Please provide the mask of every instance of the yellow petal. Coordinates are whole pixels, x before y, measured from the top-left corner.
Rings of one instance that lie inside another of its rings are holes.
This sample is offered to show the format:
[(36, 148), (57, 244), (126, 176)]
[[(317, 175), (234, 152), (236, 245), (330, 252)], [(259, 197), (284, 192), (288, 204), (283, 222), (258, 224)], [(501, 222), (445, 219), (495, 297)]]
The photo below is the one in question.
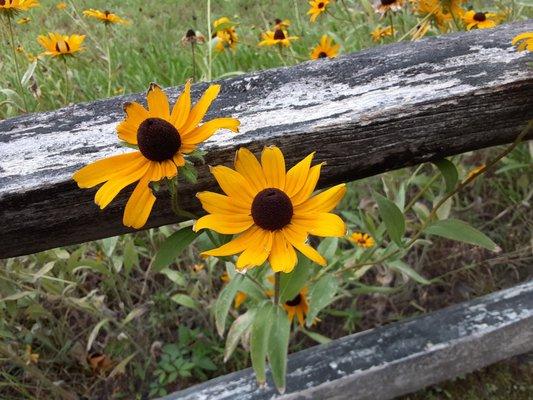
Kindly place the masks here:
[(268, 187), (276, 188), (284, 190), (286, 173), (284, 156), (279, 148), (275, 146), (265, 147), (262, 153), (261, 158), (262, 169), (266, 179)]
[(327, 262), (325, 258), (312, 247), (305, 243), (306, 238), (300, 234), (290, 226), (284, 228), (282, 231), (285, 237), (291, 244), (293, 246), (305, 256), (313, 261), (319, 265), (326, 266)]
[(261, 165), (253, 154), (247, 148), (240, 148), (237, 152), (235, 162), (235, 168), (248, 182), (255, 192), (259, 192), (267, 187), (266, 180)]
[(202, 229), (207, 228), (223, 234), (235, 234), (243, 232), (252, 226), (255, 223), (250, 215), (242, 214), (234, 214), (230, 215), (226, 214), (209, 214), (197, 220), (194, 226), (194, 231), (198, 231)]
[(185, 84), (184, 89), (173, 108), (172, 113), (170, 118), (170, 122), (180, 131), (180, 130), (188, 118), (191, 107), (191, 98), (190, 94), (191, 80), (187, 80)]
[(185, 160), (183, 156), (183, 155), (178, 152), (174, 155), (173, 160), (176, 166), (179, 167), (184, 166), (185, 164)]
[(149, 118), (149, 114), (147, 110), (141, 105), (135, 102), (134, 102), (124, 104), (124, 111), (126, 114), (125, 120), (120, 123), (117, 128), (119, 138), (131, 144), (137, 144), (137, 133), (139, 126), (145, 119)]
[(322, 165), (321, 163), (310, 168), (307, 179), (305, 183), (302, 187), (291, 199), (293, 206), (296, 206), (309, 198), (315, 189), (317, 183), (320, 176), (320, 173)]
[(317, 195), (310, 198), (304, 202), (294, 207), (294, 214), (302, 213), (323, 212), (328, 212), (335, 208), (345, 195), (346, 191), (346, 184), (340, 184), (329, 189), (324, 191)]
[(180, 134), (184, 135), (185, 134), (197, 127), (207, 112), (211, 104), (218, 95), (220, 89), (220, 85), (211, 85), (205, 92), (201, 98), (191, 110), (187, 119), (187, 120), (181, 129)]
[(271, 250), (273, 237), (273, 232), (259, 229), (250, 239), (245, 250), (241, 254), (237, 260), (236, 267), (240, 269), (248, 268), (261, 265), (265, 262), (269, 255)]
[(74, 173), (73, 178), (78, 184), (79, 188), (89, 188), (106, 181), (117, 173), (129, 167), (130, 164), (145, 158), (137, 151), (129, 153), (114, 156), (97, 161), (86, 166)]
[(175, 163), (171, 160), (164, 160), (166, 161), (162, 162), (162, 167), (163, 171), (162, 173), (164, 177), (170, 179), (176, 176), (177, 174), (177, 168)]
[(335, 214), (329, 213), (311, 213), (309, 214), (295, 214), (292, 219), (291, 223), (298, 227), (305, 229), (312, 235), (327, 237), (338, 237), (346, 235), (346, 227), (344, 222), (340, 217)]
[(203, 257), (212, 256), (219, 257), (223, 256), (227, 256), (239, 253), (243, 251), (249, 244), (251, 239), (257, 232), (260, 228), (253, 226), (246, 231), (229, 242), (217, 248), (200, 253)]
[(298, 193), (302, 188), (307, 180), (311, 163), (315, 153), (313, 152), (306, 157), (295, 165), (287, 172), (285, 189), (285, 193), (290, 197), (291, 197)]
[(207, 122), (187, 133), (181, 136), (183, 144), (196, 144), (200, 143), (204, 141), (213, 135), (217, 130), (222, 129), (228, 129), (234, 132), (238, 132), (238, 129), (240, 124), (239, 120), (232, 118), (218, 118)]
[(276, 272), (283, 272), (288, 273), (292, 271), (297, 261), (296, 253), (293, 247), (286, 239), (282, 231), (275, 231), (273, 234), (273, 239), (271, 251), (269, 258), (269, 262), (273, 271)]
[(147, 95), (147, 100), (149, 112), (151, 117), (155, 117), (164, 119), (169, 122), (170, 118), (169, 104), (168, 99), (164, 91), (156, 84), (152, 83), (149, 88)]
[(148, 180), (144, 178), (140, 180), (129, 199), (126, 205), (123, 218), (123, 225), (139, 229), (145, 225), (156, 199), (148, 185)]
[(238, 199), (230, 197), (220, 194), (206, 191), (197, 193), (196, 196), (201, 202), (204, 210), (211, 214), (243, 214), (250, 215), (250, 204), (243, 202), (239, 202)]
[(227, 195), (251, 204), (256, 193), (253, 190), (245, 178), (236, 171), (224, 166), (211, 167), (211, 171), (221, 188)]

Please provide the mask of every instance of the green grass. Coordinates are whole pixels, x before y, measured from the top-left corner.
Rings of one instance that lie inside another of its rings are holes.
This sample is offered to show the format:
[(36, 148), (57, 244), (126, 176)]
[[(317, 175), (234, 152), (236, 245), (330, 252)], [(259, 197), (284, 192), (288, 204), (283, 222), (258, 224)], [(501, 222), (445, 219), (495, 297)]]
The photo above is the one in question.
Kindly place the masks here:
[[(7, 344), (14, 357), (0, 354), (0, 398), (23, 399), (51, 398), (52, 382), (63, 381), (62, 388), (88, 398), (129, 399), (160, 395), (249, 365), (248, 353), (239, 348), (226, 364), (223, 360), (224, 340), (217, 336), (211, 309), (222, 286), (223, 263), (213, 259), (203, 260), (197, 254), (211, 245), (204, 234), (162, 273), (153, 273), (149, 266), (164, 239), (178, 227), (171, 226), (0, 261), (0, 340)], [(527, 173), (533, 151), (526, 145), (520, 145), (493, 170), (453, 197), (449, 214), (482, 230), (503, 249), (498, 255), (468, 245), (432, 237), (432, 246), (417, 247), (403, 259), (416, 271), (427, 278), (441, 278), (430, 285), (420, 285), (378, 263), (357, 281), (361, 284), (398, 289), (394, 294), (357, 294), (348, 282), (343, 283), (343, 295), (320, 315), (321, 322), (312, 328), (316, 333), (333, 338), (439, 308), (516, 284), (531, 278), (531, 175)], [(69, 102), (80, 102), (106, 97), (108, 80), (106, 46), (111, 44), (112, 94), (144, 91), (152, 80), (164, 86), (179, 85), (192, 75), (191, 52), (180, 43), (187, 29), (194, 28), (207, 36), (206, 3), (188, 0), (91, 2), (91, 7), (109, 8), (134, 22), (131, 26), (112, 27), (110, 41), (106, 43), (104, 27), (89, 19), (77, 17), (72, 7), (65, 11), (55, 10), (56, 1), (42, 0), (42, 7), (29, 12), (31, 23), (16, 27), (16, 43), (35, 55), (40, 51), (35, 36), (51, 31), (87, 34), (86, 51), (64, 63), (56, 59), (41, 59), (34, 72), (31, 91), (25, 94), (31, 112), (58, 108)], [(375, 46), (368, 35), (380, 22), (366, 0), (348, 1), (350, 22), (341, 1), (332, 11), (336, 17), (322, 16), (315, 25), (308, 22), (306, 1), (212, 1), (212, 20), (227, 15), (237, 22), (240, 43), (236, 53), (215, 54), (209, 71), (206, 45), (199, 46), (197, 54), (198, 80), (293, 64), (309, 59), (309, 52), (324, 32), (332, 35), (345, 53)], [(412, 199), (437, 173), (432, 165), (405, 169), (352, 183), (340, 209), (354, 230), (380, 221), (372, 195), (373, 190), (399, 196), (401, 184), (412, 181), (405, 189), (406, 200)], [(519, 386), (521, 392), (531, 392), (531, 382), (503, 366), (490, 370), (414, 395), (413, 399), (426, 398), (511, 399), (504, 389), (510, 384)], [(280, 54), (274, 49), (256, 47), (260, 32), (271, 26), (274, 18), (291, 19), (291, 33), (302, 37), (292, 48)], [(0, 88), (17, 91), (13, 59), (6, 34), (1, 36)], [(431, 206), (444, 189), (440, 178), (431, 183), (408, 218), (408, 234), (412, 234), (423, 209)], [(474, 167), (497, 155), (501, 147), (454, 157), (461, 178)], [(0, 118), (21, 114), (23, 104), (11, 91), (0, 91)], [(497, 10), (504, 4), (514, 5), (510, 20), (531, 18), (531, 9), (514, 2), (468, 2), (485, 10)], [(27, 344), (40, 357), (36, 367), (46, 381), (12, 361), (16, 357), (25, 365)], [(417, 24), (417, 18), (405, 10), (396, 16), (397, 28), (402, 34)], [(317, 343), (300, 330), (291, 340), (291, 352)], [(363, 254), (344, 240), (336, 252), (354, 258)], [(472, 389), (472, 379), (491, 391)], [(74, 1), (78, 15), (84, 1)], [(231, 309), (231, 317), (236, 317), (240, 310)], [(69, 94), (65, 96), (68, 70)]]

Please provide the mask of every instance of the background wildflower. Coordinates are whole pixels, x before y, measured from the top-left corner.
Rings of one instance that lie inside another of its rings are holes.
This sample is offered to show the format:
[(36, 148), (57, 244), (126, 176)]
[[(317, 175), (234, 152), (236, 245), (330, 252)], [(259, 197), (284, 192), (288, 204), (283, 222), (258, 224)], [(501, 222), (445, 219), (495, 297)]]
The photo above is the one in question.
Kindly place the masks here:
[(465, 12), (462, 18), (468, 30), (475, 28), (480, 29), (486, 29), (491, 28), (497, 25), (498, 23), (496, 20), (497, 15), (493, 13), (477, 12), (473, 10)]
[(515, 47), (516, 46), (518, 51), (525, 51), (523, 50), (533, 51), (533, 32), (525, 32), (523, 33), (518, 35), (513, 38), (512, 43)]
[(339, 52), (340, 45), (336, 44), (333, 44), (333, 39), (326, 35), (322, 35), (320, 42), (312, 51), (310, 55), (310, 59), (329, 58), (333, 58), (337, 56)]
[(307, 13), (310, 17), (310, 22), (315, 22), (318, 17), (319, 16), (323, 13), (326, 12), (326, 8), (331, 0), (311, 0), (310, 2), (309, 0), (310, 8)]
[(87, 17), (93, 18), (98, 20), (106, 24), (130, 24), (130, 21), (120, 17), (117, 15), (106, 10), (102, 11), (94, 9), (89, 9), (82, 12)]
[(378, 42), (382, 40), (385, 37), (394, 35), (393, 34), (393, 30), (392, 26), (387, 26), (383, 27), (377, 26), (370, 34), (374, 42)]
[(371, 248), (375, 245), (375, 241), (374, 240), (369, 234), (360, 232), (354, 232), (350, 237), (349, 239), (355, 244), (359, 247), (367, 248)]
[(53, 32), (48, 34), (48, 36), (40, 35), (37, 40), (38, 42), (45, 50), (44, 54), (54, 57), (61, 56), (72, 56), (74, 53), (85, 50), (82, 45), (86, 35), (79, 35), (75, 34), (71, 35), (64, 35)]

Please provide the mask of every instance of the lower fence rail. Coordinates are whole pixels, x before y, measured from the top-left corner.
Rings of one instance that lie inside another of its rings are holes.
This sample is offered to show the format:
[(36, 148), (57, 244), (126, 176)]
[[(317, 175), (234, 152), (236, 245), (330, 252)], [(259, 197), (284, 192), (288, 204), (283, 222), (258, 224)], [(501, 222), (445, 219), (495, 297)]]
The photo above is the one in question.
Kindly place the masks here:
[(348, 336), (292, 354), (288, 360), (287, 392), (283, 395), (278, 395), (269, 377), (265, 388), (258, 388), (252, 370), (248, 369), (229, 374), (169, 395), (160, 400), (189, 399), (283, 399), (323, 399), (384, 400), (412, 392), (481, 368), (512, 356), (533, 351), (533, 281), (428, 314)]

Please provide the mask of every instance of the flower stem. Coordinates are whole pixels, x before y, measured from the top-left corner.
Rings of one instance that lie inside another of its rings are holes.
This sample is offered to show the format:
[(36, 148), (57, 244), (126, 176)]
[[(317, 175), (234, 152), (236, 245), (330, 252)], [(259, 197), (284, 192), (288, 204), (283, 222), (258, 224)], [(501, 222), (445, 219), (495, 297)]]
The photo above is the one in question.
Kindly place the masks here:
[(70, 82), (67, 59), (67, 56), (63, 56), (63, 59), (65, 67), (65, 71), (64, 76), (65, 74), (65, 86), (64, 101), (66, 106), (68, 106), (69, 102)]
[(108, 24), (105, 24), (105, 33), (106, 51), (106, 55), (108, 67), (107, 69), (108, 75), (107, 96), (109, 98), (111, 94), (112, 70), (111, 54), (110, 47), (110, 40), (109, 29)]
[(394, 34), (395, 34), (393, 21), (393, 17), (391, 12), (389, 10), (389, 17), (391, 28), (391, 35), (393, 39), (394, 42)]
[(211, 36), (212, 38), (211, 23), (211, 0), (207, 0), (207, 20), (208, 42), (208, 69), (207, 74), (208, 72), (207, 80), (210, 81), (212, 80), (212, 43)]
[(193, 42), (191, 42), (192, 60), (193, 82), (194, 81), (195, 83), (196, 79), (196, 70), (195, 53), (195, 43)]
[(12, 16), (8, 13), (7, 15), (9, 35), (10, 35), (10, 41), (13, 54), (13, 58), (14, 58), (17, 83), (20, 89), (20, 95), (23, 101), (24, 105), (24, 112), (28, 112), (28, 106), (24, 90), (22, 86), (20, 70), (14, 39), (14, 36), (12, 24)]
[(275, 276), (274, 295), (274, 304), (277, 305), (279, 304), (280, 296), (280, 277), (281, 273), (276, 271)]

